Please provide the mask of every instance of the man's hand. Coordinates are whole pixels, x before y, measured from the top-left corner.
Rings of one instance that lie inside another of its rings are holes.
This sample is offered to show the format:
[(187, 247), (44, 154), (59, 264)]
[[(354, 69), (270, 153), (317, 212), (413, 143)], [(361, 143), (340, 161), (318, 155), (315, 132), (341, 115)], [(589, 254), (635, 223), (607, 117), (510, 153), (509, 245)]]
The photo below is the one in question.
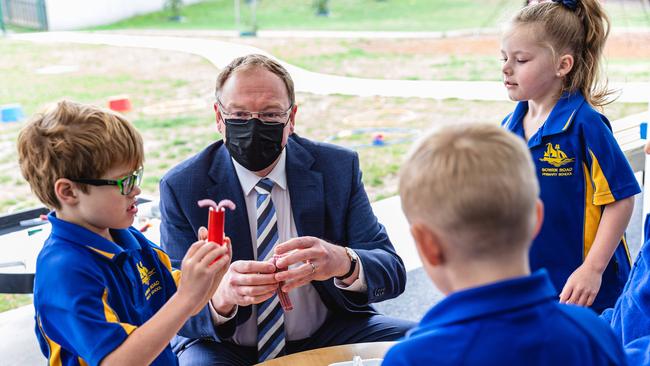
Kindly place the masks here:
[(573, 304), (584, 306), (590, 306), (592, 305), (601, 286), (602, 280), (602, 272), (583, 264), (574, 271), (569, 277), (560, 295), (560, 302), (564, 303)]
[(247, 261), (235, 261), (230, 266), (219, 286), (211, 301), (215, 309), (220, 315), (225, 316), (231, 313), (235, 305), (245, 306), (253, 304), (258, 304), (268, 299), (273, 296), (278, 286), (278, 282), (275, 277), (276, 266), (269, 262)]
[(217, 246), (204, 240), (199, 240), (192, 245), (188, 250), (181, 263), (181, 279), (179, 282), (177, 293), (191, 308), (190, 314), (195, 315), (202, 309), (209, 300), (222, 279), (230, 261), (230, 244), (228, 239), (227, 245)]
[(281, 291), (286, 292), (309, 283), (314, 280), (320, 281), (327, 280), (333, 277), (345, 275), (350, 270), (351, 261), (346, 252), (344, 247), (332, 244), (318, 238), (312, 237), (297, 237), (289, 240), (275, 247), (275, 254), (283, 256), (276, 261), (277, 268), (286, 268), (297, 263), (302, 263), (298, 266), (275, 274), (275, 279), (280, 282), (285, 281)]

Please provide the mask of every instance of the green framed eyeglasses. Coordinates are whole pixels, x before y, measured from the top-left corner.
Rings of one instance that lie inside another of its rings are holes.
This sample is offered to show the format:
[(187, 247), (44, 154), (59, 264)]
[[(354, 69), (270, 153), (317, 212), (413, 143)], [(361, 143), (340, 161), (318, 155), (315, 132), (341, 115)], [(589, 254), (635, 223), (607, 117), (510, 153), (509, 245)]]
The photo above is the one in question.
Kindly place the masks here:
[(139, 187), (141, 183), (143, 174), (143, 167), (141, 167), (130, 174), (120, 178), (116, 180), (100, 179), (85, 179), (87, 178), (69, 179), (75, 182), (80, 183), (87, 184), (95, 186), (100, 186), (113, 185), (118, 186), (122, 195), (127, 195), (131, 193), (136, 186)]

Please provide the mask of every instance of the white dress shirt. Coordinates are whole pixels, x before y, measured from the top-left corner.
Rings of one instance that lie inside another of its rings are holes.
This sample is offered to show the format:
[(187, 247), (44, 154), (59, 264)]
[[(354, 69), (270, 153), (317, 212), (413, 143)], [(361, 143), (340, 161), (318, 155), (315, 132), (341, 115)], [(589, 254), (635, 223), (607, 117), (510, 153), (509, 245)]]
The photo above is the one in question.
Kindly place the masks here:
[[(313, 285), (309, 284), (292, 290), (288, 294), (294, 309), (285, 313), (285, 329), (287, 341), (300, 340), (309, 337), (322, 326), (328, 315), (328, 310)], [(271, 197), (276, 211), (279, 241), (281, 243), (298, 236), (291, 209), (291, 205), (286, 176), (286, 149), (284, 149), (276, 166), (266, 177), (274, 182)], [(244, 194), (255, 258), (257, 258), (256, 236), (257, 228), (256, 206), (257, 192), (254, 188), (262, 178), (256, 175), (242, 166), (233, 159), (234, 166)], [(236, 344), (247, 346), (255, 346), (257, 342), (257, 332), (256, 309), (257, 305), (253, 305), (251, 317), (244, 323), (237, 327), (231, 340)], [(361, 262), (359, 259), (359, 278), (349, 286), (338, 280), (334, 280), (336, 286), (347, 291), (364, 292), (368, 290)], [(213, 320), (216, 325), (222, 324), (236, 316), (237, 309), (228, 317), (223, 317), (210, 305)], [(292, 268), (301, 265), (296, 263)]]

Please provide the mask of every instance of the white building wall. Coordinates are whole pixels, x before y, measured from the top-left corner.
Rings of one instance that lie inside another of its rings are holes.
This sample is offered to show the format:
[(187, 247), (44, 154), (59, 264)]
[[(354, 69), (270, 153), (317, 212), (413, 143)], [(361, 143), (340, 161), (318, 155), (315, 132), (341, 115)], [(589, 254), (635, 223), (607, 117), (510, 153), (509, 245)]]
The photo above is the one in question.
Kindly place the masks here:
[[(71, 30), (113, 23), (134, 16), (162, 10), (164, 8), (165, 0), (46, 0), (46, 7), (48, 23), (48, 29), (52, 31)], [(183, 0), (183, 5), (187, 5), (199, 2), (202, 0)]]

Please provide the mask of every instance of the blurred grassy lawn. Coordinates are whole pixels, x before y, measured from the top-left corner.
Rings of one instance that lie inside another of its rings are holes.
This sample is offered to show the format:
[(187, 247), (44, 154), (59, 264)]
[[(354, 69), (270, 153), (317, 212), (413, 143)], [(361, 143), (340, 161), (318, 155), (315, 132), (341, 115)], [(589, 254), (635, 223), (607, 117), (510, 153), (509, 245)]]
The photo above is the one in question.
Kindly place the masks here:
[[(370, 0), (329, 0), (330, 15), (326, 17), (316, 15), (314, 0), (293, 0), (271, 1), (258, 1), (257, 14), (258, 29), (302, 29), (325, 30), (372, 30), (395, 31), (440, 31), (454, 29), (489, 27), (494, 26), (503, 12), (508, 13), (519, 6), (520, 1), (500, 0), (391, 0), (386, 1)], [(98, 29), (148, 28), (171, 29), (235, 29), (234, 1), (230, 0), (209, 0), (197, 4), (184, 6), (181, 13), (185, 19), (181, 22), (172, 22), (168, 20), (170, 14), (165, 11), (139, 16)], [(242, 19), (247, 19), (245, 1), (241, 1), (242, 5)]]
[[(359, 30), (390, 31), (442, 31), (459, 29), (495, 27), (523, 4), (521, 0), (329, 0), (330, 15), (326, 17), (316, 15), (314, 0), (258, 0), (257, 21), (259, 29)], [(182, 22), (169, 21), (170, 12), (164, 11), (139, 16), (123, 21), (94, 29), (150, 28), (165, 29), (235, 29), (234, 1), (230, 0), (209, 0), (197, 4), (184, 6), (181, 12), (184, 18)], [(615, 21), (615, 26), (628, 27), (650, 26), (650, 16), (639, 2), (608, 0), (605, 4), (607, 10)], [(247, 19), (245, 0), (242, 0), (242, 19)]]

